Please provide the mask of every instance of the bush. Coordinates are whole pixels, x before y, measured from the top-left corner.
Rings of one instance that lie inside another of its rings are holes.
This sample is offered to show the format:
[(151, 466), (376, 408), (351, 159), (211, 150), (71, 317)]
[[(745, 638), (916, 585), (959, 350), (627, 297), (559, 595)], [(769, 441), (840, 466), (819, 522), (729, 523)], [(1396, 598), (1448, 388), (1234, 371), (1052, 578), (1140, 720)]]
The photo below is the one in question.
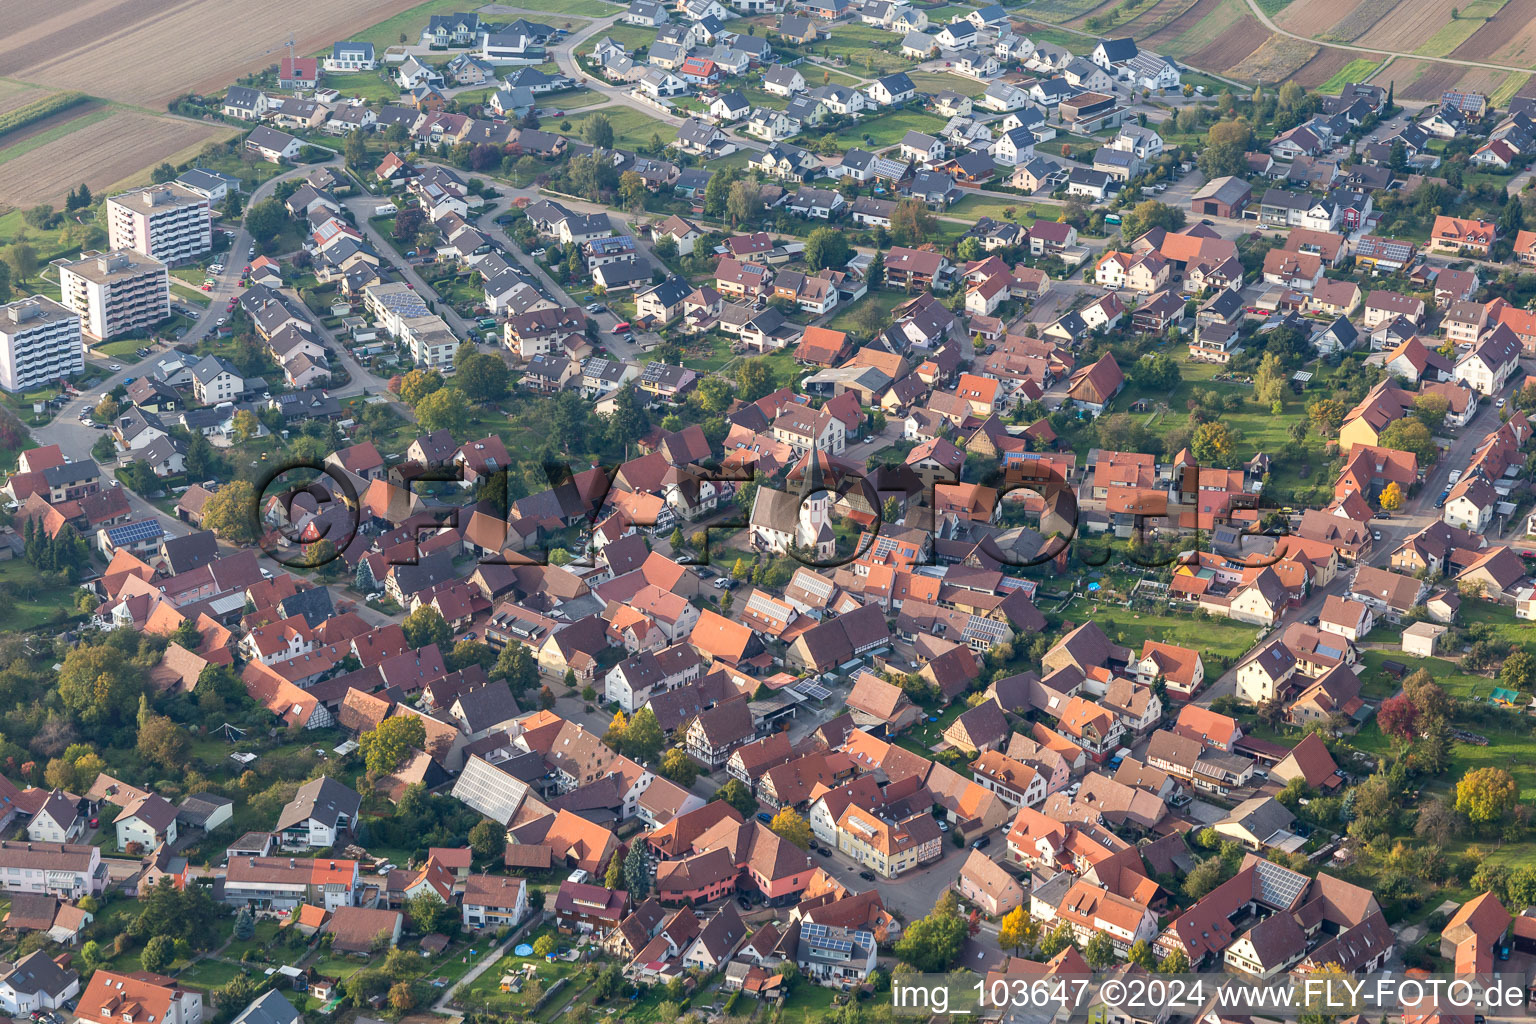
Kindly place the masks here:
[(50, 96), (0, 116), (0, 135), (21, 129), (86, 101), (89, 97), (83, 92), (67, 92)]

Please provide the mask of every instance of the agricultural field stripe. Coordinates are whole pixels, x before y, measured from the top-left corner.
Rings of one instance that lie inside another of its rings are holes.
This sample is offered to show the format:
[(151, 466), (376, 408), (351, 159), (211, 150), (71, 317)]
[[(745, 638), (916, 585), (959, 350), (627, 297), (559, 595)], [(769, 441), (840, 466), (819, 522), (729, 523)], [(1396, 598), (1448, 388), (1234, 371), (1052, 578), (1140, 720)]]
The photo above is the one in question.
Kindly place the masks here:
[(1336, 72), (1317, 89), (1319, 93), (1338, 95), (1344, 86), (1351, 83), (1363, 82), (1379, 68), (1380, 62), (1367, 59), (1354, 59)]
[(87, 101), (90, 97), (82, 92), (63, 92), (51, 95), (0, 116), (0, 136), (19, 130)]
[(4, 163), (42, 146), (65, 137), (89, 125), (104, 120), (113, 115), (114, 109), (106, 104), (88, 112), (8, 146), (0, 148), (0, 165)]

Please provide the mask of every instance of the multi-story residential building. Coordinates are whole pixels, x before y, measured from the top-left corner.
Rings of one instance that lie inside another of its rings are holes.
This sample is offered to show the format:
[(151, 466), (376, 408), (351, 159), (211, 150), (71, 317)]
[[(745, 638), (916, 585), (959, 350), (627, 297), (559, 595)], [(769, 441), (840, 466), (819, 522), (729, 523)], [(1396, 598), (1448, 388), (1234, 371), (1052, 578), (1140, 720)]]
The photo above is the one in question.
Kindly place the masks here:
[(942, 852), (943, 833), (930, 813), (912, 814), (900, 820), (890, 820), (871, 810), (851, 804), (844, 810), (837, 823), (836, 830), (838, 848), (884, 878), (894, 878), (921, 865), (938, 859)]
[(181, 987), (175, 979), (145, 971), (126, 974), (103, 969), (95, 971), (73, 1014), (83, 1024), (122, 1024), (143, 1021), (159, 1024), (201, 1024), (203, 1017), (203, 995), (201, 991)]
[(876, 937), (869, 931), (826, 925), (805, 920), (799, 923), (799, 939), (795, 952), (796, 964), (807, 977), (826, 987), (847, 990), (863, 983), (875, 966), (877, 953)]
[(0, 886), (10, 892), (51, 893), (70, 900), (83, 896), (99, 894), (105, 887), (108, 877), (107, 867), (101, 860), (100, 848), (95, 845), (0, 841)]
[(81, 316), (69, 308), (41, 295), (34, 295), (0, 307), (0, 388), (13, 392), (26, 390), (84, 370)]
[(231, 858), (226, 869), (222, 901), (235, 905), (247, 905), (254, 909), (290, 909), (306, 903), (332, 910), (338, 907), (353, 905), (355, 892), (359, 882), (358, 863), (352, 860), (238, 856)]
[(113, 249), (128, 249), (167, 263), (176, 263), (209, 252), (212, 246), (211, 205), (206, 196), (175, 181), (139, 188), (110, 198), (105, 202), (110, 244)]
[(520, 923), (528, 912), (527, 886), (524, 879), (497, 875), (471, 875), (466, 879), (462, 902), (463, 923), (467, 928), (512, 927)]
[(158, 323), (170, 315), (169, 284), (166, 263), (129, 249), (115, 249), (105, 253), (86, 253), (81, 260), (58, 262), (62, 303), (82, 317), (82, 332), (97, 342)]

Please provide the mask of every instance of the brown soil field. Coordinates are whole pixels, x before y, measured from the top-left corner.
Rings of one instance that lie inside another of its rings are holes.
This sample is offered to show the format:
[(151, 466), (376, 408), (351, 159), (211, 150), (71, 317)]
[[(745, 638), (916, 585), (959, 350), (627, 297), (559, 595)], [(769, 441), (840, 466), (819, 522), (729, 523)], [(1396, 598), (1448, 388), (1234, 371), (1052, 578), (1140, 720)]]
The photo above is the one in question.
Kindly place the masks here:
[(1454, 86), (1457, 90), (1471, 92), (1480, 92), (1490, 96), (1499, 90), (1511, 73), (1492, 69), (1468, 68)]
[(59, 204), (69, 189), (83, 180), (95, 193), (164, 159), (168, 155), (231, 135), (231, 129), (131, 111), (120, 111), (107, 118), (42, 145), (5, 162), (0, 177), (0, 204), (23, 208), (43, 203)]
[(1356, 56), (1350, 52), (1330, 47), (1322, 47), (1316, 56), (1296, 71), (1291, 78), (1307, 88), (1312, 89), (1325, 83), (1338, 71), (1350, 62)]
[(1317, 36), (1324, 32), (1339, 20), (1340, 0), (1294, 0), (1271, 19), (1281, 28), (1305, 36)]
[(1267, 41), (1269, 34), (1255, 18), (1245, 13), (1242, 17), (1203, 48), (1187, 55), (1187, 62), (1198, 68), (1224, 69), (1238, 65)]
[(1371, 29), (1396, 6), (1395, 0), (1361, 0), (1321, 36), (1338, 41), (1353, 41)]
[(1278, 83), (1292, 77), (1296, 71), (1311, 61), (1323, 47), (1278, 35), (1272, 34), (1263, 43), (1243, 60), (1229, 69), (1227, 73), (1235, 78), (1266, 83)]
[(1491, 60), (1516, 66), (1528, 66), (1536, 61), (1536, 0), (1509, 0), (1501, 10), (1452, 52), (1452, 56), (1462, 59)]
[(1377, 85), (1395, 84), (1395, 95), (1401, 99), (1420, 101), (1437, 99), (1447, 89), (1451, 88), (1467, 69), (1459, 66), (1429, 60), (1396, 58), (1370, 81)]
[(1194, 0), (1158, 0), (1160, 1), (1137, 17), (1119, 27), (1116, 31), (1139, 39), (1146, 38), (1157, 32), (1175, 20), (1193, 5)]
[(16, 82), (0, 82), (0, 113), (5, 113), (42, 99), (49, 94), (49, 91), (29, 84)]
[(0, 9), (0, 75), (134, 103), (158, 105), (184, 92), (215, 92), (239, 76), (278, 62), (291, 32), (299, 54), (316, 52), (360, 27), (370, 25), (416, 5), (420, 0), (277, 0), (255, 4), (232, 4), (224, 0), (83, 0), (65, 5), (52, 0), (8, 0)]
[(1454, 7), (1465, 6), (1465, 0), (1402, 0), (1366, 32), (1354, 40), (1357, 44), (1404, 52), (1412, 52), (1425, 43), (1451, 20), (1450, 12)]
[(1144, 40), (1148, 48), (1157, 50), (1189, 30), (1222, 5), (1223, 0), (1197, 0), (1176, 18)]

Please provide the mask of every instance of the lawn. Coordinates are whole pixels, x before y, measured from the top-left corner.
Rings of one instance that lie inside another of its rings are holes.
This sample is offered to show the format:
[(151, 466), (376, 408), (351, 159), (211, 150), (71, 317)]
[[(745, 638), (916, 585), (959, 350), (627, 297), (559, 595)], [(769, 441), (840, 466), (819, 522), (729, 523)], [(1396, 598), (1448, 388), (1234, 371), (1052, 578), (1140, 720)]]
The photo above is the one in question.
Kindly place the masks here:
[(570, 16), (601, 18), (621, 12), (624, 5), (610, 3), (605, 0), (519, 0), (515, 5), (518, 9), (538, 11)]
[(920, 93), (936, 94), (946, 91), (972, 97), (977, 97), (984, 93), (988, 87), (989, 83), (962, 76), (930, 72), (910, 72), (909, 76)]
[[(531, 963), (536, 969), (535, 977), (546, 990), (558, 980), (576, 973), (583, 965), (560, 960), (550, 963), (532, 956), (524, 957), (509, 952), (495, 965), (457, 992), (458, 1001), (464, 1005), (495, 1013), (531, 1013), (538, 997), (526, 984), (521, 992), (501, 992), (500, 979)], [(531, 944), (547, 933), (558, 939), (552, 923), (547, 923), (524, 937), (521, 941)], [(567, 999), (576, 995), (582, 982), (569, 983), (562, 991)], [(555, 1002), (564, 1002), (558, 996)]]
[[(191, 301), (205, 307), (210, 303), (210, 296), (198, 288), (176, 281), (171, 281), (171, 290), (174, 296), (184, 302)], [(135, 343), (129, 351), (138, 348), (140, 343)]]
[(224, 987), (242, 974), (250, 973), (247, 968), (237, 964), (211, 959), (204, 959), (198, 961), (180, 973), (178, 980), (193, 986), (211, 991)]
[(546, 122), (545, 128), (580, 140), (583, 126), (587, 119), (600, 112), (607, 117), (613, 129), (615, 147), (635, 148), (648, 144), (652, 135), (665, 128), (669, 133), (667, 137), (675, 136), (675, 130), (643, 112), (630, 107), (609, 105), (597, 108), (566, 119), (572, 127), (567, 131), (556, 124), (552, 126)]
[(1379, 65), (1379, 61), (1357, 58), (1350, 61), (1336, 72), (1324, 83), (1319, 87), (1318, 91), (1325, 94), (1338, 95), (1347, 84), (1366, 81)]
[[(606, 36), (630, 51), (643, 46), (648, 47), (656, 39), (656, 29), (644, 26), (625, 24), (615, 24), (602, 31), (601, 35)], [(583, 57), (591, 51), (595, 38), (580, 47), (579, 51)]]
[(1258, 627), (1223, 619), (1200, 619), (1193, 612), (1161, 611), (1134, 611), (1118, 606), (1107, 606), (1079, 597), (1070, 602), (1061, 612), (1064, 618), (1076, 622), (1092, 618), (1113, 641), (1139, 652), (1145, 640), (1151, 639), (1199, 650), (1207, 660), (1207, 677), (1212, 678), (1219, 674), (1211, 661), (1216, 657), (1238, 658), (1253, 646), (1260, 631)]
[(46, 579), (32, 566), (19, 557), (0, 563), (0, 594), (6, 597), (0, 610), (0, 628), (9, 631), (28, 631), (44, 625), (61, 626), (76, 615), (74, 602), (80, 591), (76, 586)]
[(558, 110), (580, 109), (605, 104), (608, 100), (607, 96), (595, 90), (579, 88), (549, 95), (543, 98), (542, 105), (547, 109), (552, 107)]
[(899, 110), (872, 116), (867, 116), (838, 132), (836, 137), (840, 143), (852, 146), (866, 145), (880, 148), (897, 145), (909, 130), (935, 134), (945, 126), (945, 119), (922, 111), (912, 110)]
[[(903, 733), (897, 740), (898, 745), (926, 757), (932, 757), (932, 747), (941, 741), (943, 732), (967, 707), (963, 700), (957, 700), (943, 708), (924, 708), (924, 716), (920, 724)], [(934, 717), (937, 721), (928, 721)]]
[(819, 1021), (831, 1010), (836, 993), (832, 990), (802, 980), (791, 995), (785, 1002), (778, 1018), (779, 1024), (809, 1024), (813, 1021)]
[(682, 365), (701, 373), (715, 372), (731, 361), (734, 355), (730, 352), (730, 340), (722, 337), (716, 337), (709, 340), (707, 355), (700, 346), (692, 346), (683, 354)]
[(324, 80), (326, 88), (334, 88), (344, 97), (359, 97), (368, 101), (394, 102), (400, 97), (400, 90), (397, 83), (378, 72), (358, 72), (349, 74), (326, 74)]
[(864, 297), (850, 304), (842, 306), (826, 326), (832, 330), (848, 331), (853, 330), (861, 310), (872, 305), (878, 307), (889, 317), (890, 312), (909, 297), (901, 291), (880, 289), (866, 293)]
[[(1211, 382), (1211, 378), (1223, 369), (1218, 365), (1181, 361), (1182, 382), (1171, 394), (1140, 391), (1132, 384), (1116, 402), (1116, 412), (1128, 409), (1138, 398), (1147, 398), (1151, 408), (1150, 412), (1130, 414), (1154, 433), (1161, 435), (1187, 423), (1187, 403), (1197, 389), (1223, 397), (1234, 394), (1244, 400), (1236, 411), (1222, 413), (1221, 421), (1239, 435), (1235, 447), (1235, 457), (1244, 461), (1260, 450), (1275, 451), (1289, 443), (1287, 429), (1294, 418), (1304, 414), (1305, 399), (1287, 391), (1283, 401), (1282, 415), (1274, 416), (1269, 408), (1254, 401), (1252, 388), (1247, 385)], [(1153, 351), (1168, 344), (1160, 341)], [(1183, 352), (1174, 352), (1176, 358), (1182, 358)]]
[(844, 57), (852, 67), (875, 74), (886, 74), (911, 67), (914, 62), (900, 55), (900, 38), (891, 33), (869, 26), (857, 25), (844, 25), (838, 27), (811, 49), (823, 53), (838, 54)]
[(974, 222), (984, 215), (997, 219), (1005, 219), (1008, 211), (1013, 211), (1015, 220), (1022, 224), (1026, 222), (1026, 215), (1035, 219), (1054, 221), (1064, 213), (1064, 207), (1032, 202), (1023, 197), (1014, 197), (1007, 193), (991, 194), (981, 194), (969, 193), (946, 211), (946, 215), (960, 217)]

